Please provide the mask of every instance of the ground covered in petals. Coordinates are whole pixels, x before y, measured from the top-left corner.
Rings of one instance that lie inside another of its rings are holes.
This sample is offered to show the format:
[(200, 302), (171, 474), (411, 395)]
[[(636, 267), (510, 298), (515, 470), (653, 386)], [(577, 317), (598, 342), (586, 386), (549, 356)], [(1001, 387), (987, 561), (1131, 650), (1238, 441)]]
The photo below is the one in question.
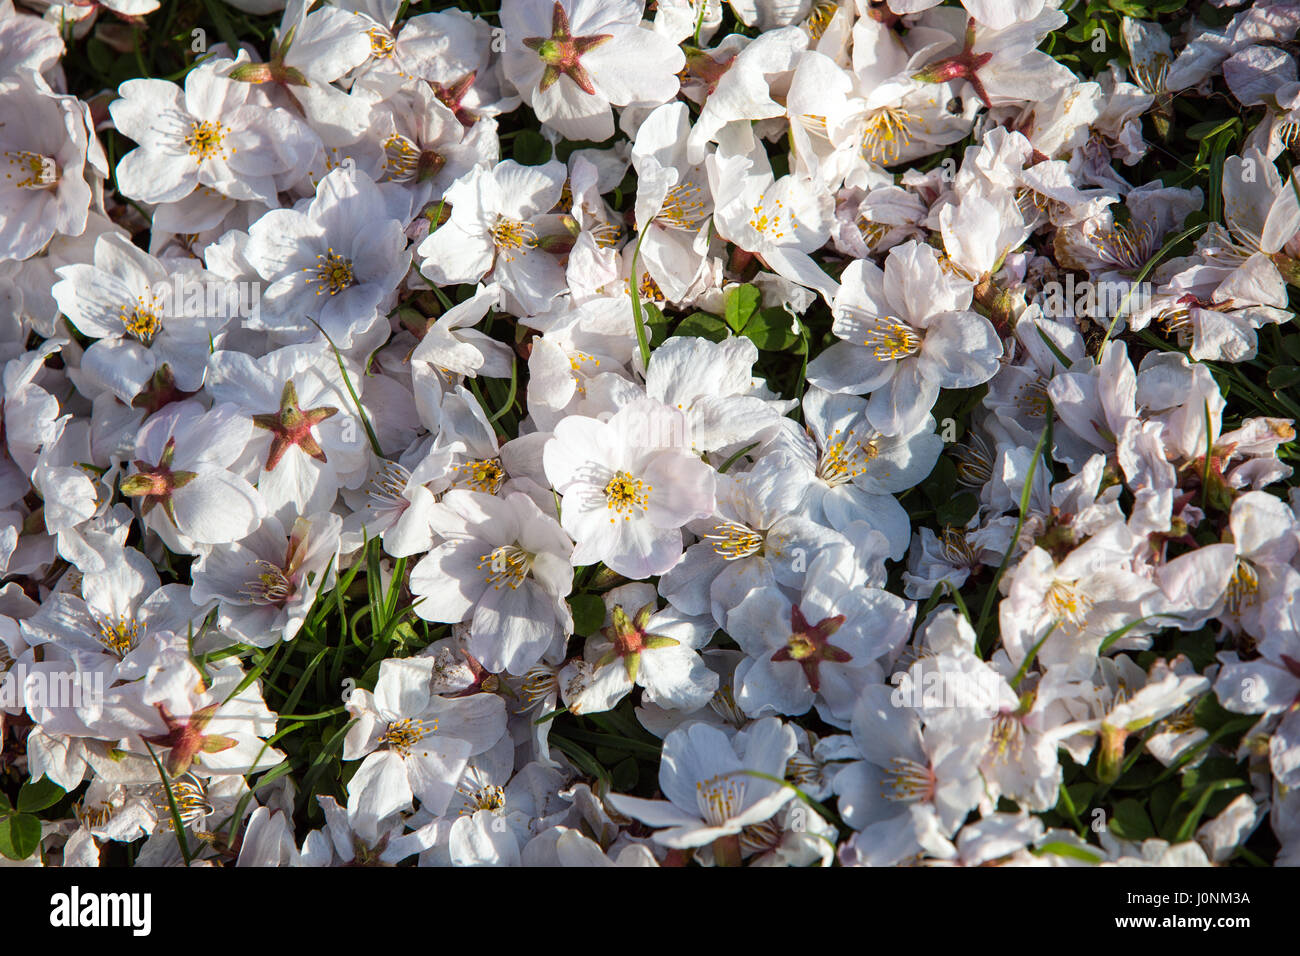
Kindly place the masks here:
[(1279, 0), (505, 0), (0, 0), (0, 866), (1300, 865), (1300, 496), (1293, 471), (1300, 363), (1293, 294), (1300, 285), (1300, 5)]

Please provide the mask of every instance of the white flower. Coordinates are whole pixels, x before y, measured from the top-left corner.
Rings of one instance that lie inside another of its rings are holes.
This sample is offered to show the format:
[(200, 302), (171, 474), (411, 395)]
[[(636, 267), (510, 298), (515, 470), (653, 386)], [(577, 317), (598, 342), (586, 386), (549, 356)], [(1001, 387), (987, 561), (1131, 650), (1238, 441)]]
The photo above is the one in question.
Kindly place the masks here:
[(601, 141), (615, 133), (610, 106), (657, 105), (672, 99), (679, 90), (678, 74), (686, 63), (680, 47), (642, 24), (643, 0), (555, 0), (551, 6), (537, 0), (505, 0), (500, 11), (507, 42), (504, 64), (506, 75), (529, 101), (539, 120), (569, 139)]
[(684, 712), (696, 711), (710, 700), (719, 686), (718, 675), (707, 668), (697, 651), (709, 641), (715, 629), (710, 618), (686, 616), (674, 608), (659, 609), (652, 586), (634, 583), (613, 589), (604, 596), (607, 610), (605, 627), (585, 644), (583, 666), (571, 665), (561, 670), (559, 678), (566, 706), (575, 714), (597, 713), (611, 709), (638, 685), (645, 689), (644, 701)]
[(473, 328), (498, 300), (499, 292), (495, 286), (480, 286), (470, 298), (448, 310), (434, 321), (411, 355), (412, 360), (428, 363), (438, 370), (472, 378), (482, 375), (497, 378), (510, 378), (513, 356), (508, 346)]
[(102, 152), (93, 135), (88, 109), (74, 97), (58, 95), (31, 75), (12, 84), (0, 78), (0, 182), (0, 260), (26, 259), (38, 253), (56, 235), (78, 236), (85, 230), (92, 196), (86, 166), (103, 177), (108, 173)]
[(414, 797), (429, 814), (439, 815), (448, 807), (469, 758), (493, 747), (505, 732), (505, 706), (501, 698), (488, 694), (451, 698), (430, 694), (429, 687), (434, 660), (429, 658), (384, 660), (374, 692), (356, 689), (348, 702), (348, 710), (357, 718), (345, 738), (343, 759), (364, 761), (348, 784), (348, 819), (360, 835), (374, 839), (382, 822), (398, 812), (410, 809)]
[(328, 513), (311, 518), (298, 517), (288, 534), (275, 516), (269, 514), (251, 535), (226, 547), (213, 547), (192, 566), (192, 598), (197, 605), (218, 603), (218, 626), (243, 643), (261, 647), (296, 636), (321, 589), (327, 591), (333, 583), (341, 518)]
[(665, 738), (658, 782), (668, 801), (650, 800), (611, 792), (606, 799), (615, 810), (655, 827), (655, 841), (674, 848), (700, 847), (739, 833), (747, 826), (767, 820), (795, 795), (792, 790), (769, 778), (783, 779), (786, 764), (797, 748), (794, 730), (772, 716), (756, 722), (730, 739), (717, 728), (697, 722), (673, 731)]
[(487, 274), (529, 314), (544, 311), (564, 287), (564, 271), (556, 259), (542, 247), (542, 241), (556, 218), (549, 215), (559, 200), (566, 175), (562, 164), (552, 161), (540, 167), (525, 167), (509, 159), (490, 170), (475, 167), (448, 189), (445, 199), (452, 209), (451, 218), (427, 237), (417, 248), (423, 274), (438, 285), (481, 281)]
[(816, 701), (821, 718), (832, 724), (846, 727), (862, 686), (881, 677), (875, 661), (900, 647), (909, 635), (915, 609), (887, 591), (860, 586), (853, 571), (851, 554), (842, 549), (828, 549), (813, 561), (798, 602), (791, 601), (776, 587), (758, 587), (727, 615), (727, 631), (749, 656), (736, 670), (736, 703), (751, 717), (772, 713), (795, 715), (806, 713)]
[(113, 392), (121, 401), (130, 403), (164, 365), (169, 369), (176, 389), (192, 393), (201, 388), (211, 337), (227, 323), (236, 306), (226, 282), (185, 262), (161, 262), (138, 248), (119, 233), (104, 233), (95, 244), (94, 263), (66, 265), (55, 270), (60, 279), (50, 290), (60, 308), (82, 334), (100, 339), (88, 348), (82, 359), (81, 371), (96, 388)]
[(868, 260), (856, 260), (845, 271), (835, 303), (834, 333), (845, 341), (832, 346), (809, 365), (809, 382), (827, 390), (857, 394), (872, 392), (865, 414), (872, 425), (890, 436), (914, 429), (927, 415), (942, 388), (969, 388), (989, 380), (997, 370), (1002, 348), (991, 322), (971, 310), (972, 288), (966, 281), (944, 274), (933, 247), (910, 241), (891, 249), (883, 271)]
[(145, 202), (160, 203), (182, 200), (202, 184), (232, 199), (259, 200), (270, 206), (278, 205), (277, 194), (286, 179), (297, 178), (316, 147), (315, 135), (287, 110), (262, 105), (248, 84), (237, 82), (222, 74), (216, 62), (205, 62), (188, 73), (184, 90), (165, 80), (136, 78), (123, 83), (109, 110), (117, 130), (140, 145), (121, 159), (115, 173), (122, 193)]
[(149, 420), (136, 437), (133, 468), (119, 483), (124, 494), (139, 499), (144, 523), (175, 545), (175, 550), (192, 551), (186, 541), (199, 545), (228, 543), (246, 536), (266, 514), (266, 506), (258, 491), (242, 478), (228, 470), (247, 443), (253, 423), (240, 415), (235, 405), (221, 404), (206, 412), (194, 401), (174, 403)]
[(488, 671), (520, 675), (539, 660), (552, 642), (572, 632), (572, 618), (565, 599), (572, 588), (571, 541), (554, 519), (544, 514), (528, 496), (517, 492), (502, 498), (479, 492), (451, 490), (429, 512), (433, 530), (443, 539), (411, 570), (411, 592), (422, 600), (414, 606), (417, 614), (428, 621), (471, 621), (467, 648)]
[(783, 278), (815, 290), (830, 303), (840, 286), (810, 256), (828, 240), (832, 208), (829, 194), (812, 178), (791, 174), (776, 180), (766, 155), (753, 140), (737, 142), (735, 152), (721, 148), (706, 159), (711, 189), (715, 202), (714, 222), (719, 235), (735, 243), (738, 248), (753, 254)]
[(271, 210), (249, 228), (249, 241), (244, 251), (248, 261), (269, 284), (263, 298), (261, 325), (282, 341), (303, 342), (319, 337), (313, 318), (340, 348), (350, 347), (353, 338), (380, 322), (380, 312), (408, 267), (410, 258), (402, 223), (390, 216), (379, 188), (363, 172), (335, 169), (320, 182), (315, 197), (302, 208)]
[(682, 555), (682, 525), (709, 516), (714, 510), (714, 470), (687, 450), (685, 415), (649, 398), (628, 404), (606, 422), (575, 415), (562, 420), (542, 452), (547, 479), (562, 496), (562, 524), (577, 543), (571, 560), (576, 567), (600, 561), (615, 571), (635, 579), (663, 573)]

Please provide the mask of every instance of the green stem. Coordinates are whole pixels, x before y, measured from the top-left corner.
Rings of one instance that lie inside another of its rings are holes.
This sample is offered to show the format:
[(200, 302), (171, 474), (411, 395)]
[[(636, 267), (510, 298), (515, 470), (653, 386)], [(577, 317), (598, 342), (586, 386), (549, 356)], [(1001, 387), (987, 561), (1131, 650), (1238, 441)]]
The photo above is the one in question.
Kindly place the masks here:
[(650, 358), (650, 352), (639, 294), (639, 280), (638, 265), (640, 248), (646, 234), (643, 230), (637, 241), (631, 261), (630, 270), (629, 290), (632, 301), (633, 316), (638, 346), (643, 362), (644, 368), (648, 369)]

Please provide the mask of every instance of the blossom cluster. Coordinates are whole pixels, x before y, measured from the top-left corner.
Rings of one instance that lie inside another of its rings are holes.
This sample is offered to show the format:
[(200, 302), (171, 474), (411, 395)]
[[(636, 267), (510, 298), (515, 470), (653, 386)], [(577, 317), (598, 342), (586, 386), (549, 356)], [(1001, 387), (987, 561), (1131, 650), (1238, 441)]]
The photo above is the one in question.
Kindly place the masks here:
[(973, 865), (1300, 864), (1300, 495), (1289, 489), (1300, 352), (1288, 291), (1300, 283), (1300, 79), (1294, 54), (1300, 8), (1290, 2), (1125, 5), (1138, 15), (1064, 9), (1058, 0), (503, 0), (491, 13), (386, 0), (221, 0), (224, 25), (262, 23), (262, 33), (180, 34), (186, 68), (166, 78), (137, 74), (102, 92), (77, 85), (72, 53), (89, 42), (128, 50), (142, 23), (185, 24), (166, 0), (41, 0), (42, 14), (0, 0), (0, 347), (4, 383), (0, 491), (0, 851), (29, 865)]

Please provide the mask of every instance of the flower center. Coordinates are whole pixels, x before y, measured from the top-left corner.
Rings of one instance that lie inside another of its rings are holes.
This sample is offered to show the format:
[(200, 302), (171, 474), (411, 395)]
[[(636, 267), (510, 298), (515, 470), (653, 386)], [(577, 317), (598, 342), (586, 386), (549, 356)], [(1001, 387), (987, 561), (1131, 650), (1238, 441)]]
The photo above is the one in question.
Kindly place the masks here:
[(792, 633), (788, 638), (787, 643), (788, 655), (790, 659), (797, 661), (805, 660), (816, 652), (816, 643), (805, 633)]
[(825, 776), (821, 767), (813, 757), (801, 751), (797, 750), (793, 756), (788, 760), (785, 772), (786, 779), (798, 786), (809, 788), (825, 785)]
[(1198, 726), (1196, 722), (1196, 701), (1189, 701), (1160, 722), (1159, 725), (1162, 730), (1176, 734), (1181, 734), (1191, 732)]
[(936, 781), (932, 770), (927, 766), (903, 757), (893, 757), (881, 780), (881, 797), (892, 801), (901, 802), (930, 801), (934, 795)]
[(1225, 603), (1229, 612), (1234, 615), (1240, 614), (1243, 609), (1258, 602), (1259, 582), (1258, 573), (1252, 564), (1246, 559), (1238, 558), (1225, 595)]
[(288, 577), (283, 569), (270, 561), (259, 559), (253, 565), (261, 571), (255, 578), (246, 582), (244, 588), (239, 592), (248, 598), (251, 603), (259, 605), (282, 605), (295, 593), (296, 587), (293, 581)]
[(867, 120), (862, 139), (862, 152), (865, 158), (884, 164), (896, 162), (902, 151), (911, 141), (910, 127), (919, 118), (906, 110), (898, 107), (886, 107)]
[(407, 503), (404, 492), (410, 478), (410, 472), (395, 461), (385, 460), (370, 480), (367, 492), (369, 500), (379, 507), (404, 507)]
[(921, 346), (921, 338), (909, 325), (889, 315), (875, 320), (874, 324), (865, 332), (863, 345), (873, 350), (873, 355), (877, 361), (886, 361), (902, 359), (919, 351)]
[(784, 835), (779, 821), (774, 817), (766, 821), (746, 827), (741, 831), (740, 838), (742, 852), (748, 854), (767, 853), (779, 847)]
[[(603, 489), (607, 508), (621, 514), (625, 520), (631, 520), (631, 512), (638, 508), (643, 512), (647, 511), (648, 494), (653, 488), (623, 471), (618, 471), (608, 482)], [(610, 521), (614, 524), (615, 518), (611, 516)]]
[(702, 536), (711, 541), (713, 550), (725, 560), (730, 561), (751, 556), (762, 551), (764, 539), (761, 534), (740, 523), (728, 520), (714, 527), (714, 533)]
[(116, 619), (109, 617), (97, 621), (99, 628), (99, 641), (107, 649), (120, 657), (124, 657), (137, 646), (141, 628), (140, 622), (133, 618), (120, 614)]
[(497, 812), (504, 810), (506, 803), (503, 787), (493, 785), (487, 785), (472, 789), (461, 788), (460, 792), (465, 795), (465, 803), (460, 812), (461, 815), (470, 815), (480, 810), (485, 810)]
[(1131, 64), (1132, 73), (1137, 84), (1144, 92), (1152, 94), (1164, 92), (1166, 79), (1170, 64), (1169, 57), (1163, 54), (1157, 54), (1150, 63), (1135, 63)]
[(1046, 379), (1040, 375), (1035, 379), (1022, 385), (1018, 390), (1015, 401), (1016, 406), (1029, 417), (1041, 419), (1045, 417), (1049, 408), (1049, 400)]
[(453, 471), (466, 473), (464, 477), (458, 480), (477, 491), (489, 494), (495, 494), (499, 489), (505, 478), (505, 474), (498, 459), (480, 459), (453, 466)]
[(61, 174), (57, 162), (52, 158), (39, 153), (23, 150), (21, 151), (5, 151), (1, 154), (7, 161), (11, 168), (5, 175), (6, 180), (12, 180), (16, 176), (20, 177), (14, 185), (19, 189), (39, 190), (48, 189), (57, 185)]
[(493, 243), (502, 254), (507, 262), (514, 261), (516, 250), (536, 248), (538, 244), (538, 238), (530, 222), (515, 220), (503, 216), (498, 218), (490, 233)]
[(1026, 186), (1019, 186), (1014, 191), (1014, 196), (1017, 206), (1026, 218), (1034, 218), (1038, 213), (1048, 211), (1052, 201), (1048, 197)]
[(522, 692), (531, 706), (558, 692), (558, 670), (553, 665), (538, 663), (529, 668), (525, 673), (521, 687)]
[(1188, 345), (1195, 326), (1192, 321), (1190, 304), (1181, 304), (1163, 312), (1159, 318), (1169, 335), (1178, 337), (1179, 345)]
[(379, 741), (395, 750), (404, 758), (410, 757), (412, 748), (427, 736), (436, 732), (437, 728), (436, 718), (428, 726), (422, 718), (404, 718), (390, 723)]
[(972, 435), (970, 443), (957, 446), (954, 452), (959, 482), (969, 487), (979, 487), (985, 484), (991, 479), (993, 471), (993, 456), (985, 441), (977, 435)]
[(941, 537), (940, 549), (943, 556), (949, 563), (957, 567), (976, 568), (981, 563), (975, 549), (969, 541), (964, 530), (959, 528), (949, 526), (944, 528)]
[(421, 151), (411, 139), (399, 133), (394, 133), (383, 143), (386, 158), (385, 167), (390, 180), (401, 182), (411, 180), (417, 173)]
[(857, 227), (864, 243), (870, 250), (874, 251), (875, 247), (883, 241), (893, 227), (890, 224), (871, 220), (865, 216), (860, 216), (856, 222)]
[(656, 221), (667, 226), (680, 229), (695, 229), (706, 218), (705, 205), (702, 200), (702, 189), (693, 182), (686, 180), (675, 185), (668, 191)]
[(728, 775), (720, 775), (697, 783), (697, 804), (702, 817), (710, 826), (719, 826), (738, 813), (742, 805), (745, 789), (745, 783)]
[(737, 728), (744, 726), (750, 718), (738, 707), (735, 701), (733, 686), (729, 683), (722, 683), (714, 693), (708, 706), (720, 717)]
[(842, 430), (836, 429), (824, 452), (817, 470), (817, 476), (828, 485), (834, 487), (844, 484), (861, 475), (866, 471), (867, 465), (879, 455), (878, 436), (872, 436), (865, 442), (861, 440), (852, 432), (842, 440), (835, 440)]
[(155, 309), (145, 305), (143, 297), (137, 297), (137, 305), (133, 307), (124, 305), (120, 309), (120, 317), (125, 331), (146, 346), (150, 345), (155, 337), (162, 329), (161, 317)]
[[(188, 772), (170, 782), (171, 795), (183, 825), (187, 824), (213, 813), (216, 808), (208, 801), (203, 783), (191, 773)], [(151, 805), (165, 830), (174, 830), (174, 822), (171, 816), (171, 808), (165, 787), (161, 783), (150, 787), (148, 794)]]
[(386, 58), (392, 56), (395, 49), (395, 42), (392, 36), (385, 30), (379, 27), (373, 27), (368, 32), (371, 43), (371, 53), (374, 58)]
[(993, 719), (990, 739), (988, 748), (995, 760), (1006, 761), (1008, 757), (1018, 758), (1023, 748), (1025, 730), (1021, 719), (1016, 711), (1001, 711)]
[(766, 240), (779, 240), (785, 237), (787, 228), (792, 230), (798, 228), (798, 224), (784, 208), (781, 199), (774, 199), (770, 208), (766, 199), (752, 207), (753, 216), (748, 224)]
[(1093, 236), (1091, 241), (1098, 256), (1102, 261), (1119, 268), (1132, 270), (1141, 269), (1155, 252), (1156, 238), (1154, 230), (1149, 224), (1120, 223)]
[(1077, 630), (1082, 627), (1093, 601), (1079, 590), (1076, 582), (1058, 581), (1053, 582), (1046, 595), (1046, 605), (1056, 621), (1070, 626)]
[[(576, 350), (568, 356), (576, 388), (577, 394), (585, 394), (586, 390), (583, 376), (588, 374), (582, 367), (584, 363), (589, 362), (598, 367), (600, 363), (600, 359), (588, 354)], [(649, 278), (648, 272), (644, 278)], [(645, 295), (643, 287), (641, 294)], [(643, 279), (642, 286), (646, 284)]]
[(314, 274), (306, 280), (309, 285), (314, 281), (321, 285), (316, 291), (317, 295), (327, 293), (332, 296), (356, 284), (351, 260), (337, 254), (329, 247), (326, 254), (317, 254), (318, 265), (314, 268), (304, 268), (303, 271)]
[(531, 570), (534, 556), (515, 545), (503, 545), (486, 554), (481, 555), (476, 569), (481, 571), (487, 568), (486, 582), (493, 585), (494, 589), (499, 590), (504, 582), (513, 590), (520, 586)]
[(812, 8), (804, 24), (810, 36), (814, 40), (820, 39), (830, 24), (839, 6), (837, 0), (819, 0)]
[(225, 160), (236, 151), (232, 146), (227, 153), (224, 143), (225, 134), (230, 131), (220, 122), (203, 120), (193, 122), (190, 133), (183, 139), (189, 154), (201, 163), (214, 157)]
[(113, 816), (115, 809), (111, 803), (101, 802), (91, 805), (83, 804), (80, 816), (83, 824), (92, 829), (99, 829), (105, 826)]

